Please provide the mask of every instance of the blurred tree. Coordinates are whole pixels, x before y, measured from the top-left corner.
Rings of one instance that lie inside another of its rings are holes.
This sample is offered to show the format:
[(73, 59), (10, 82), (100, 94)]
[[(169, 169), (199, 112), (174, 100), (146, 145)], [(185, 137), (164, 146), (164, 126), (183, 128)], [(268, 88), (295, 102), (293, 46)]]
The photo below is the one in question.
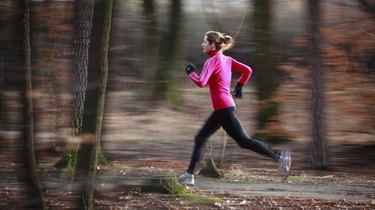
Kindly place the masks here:
[(319, 169), (325, 169), (327, 166), (327, 160), (326, 137), (325, 131), (324, 110), (324, 85), (325, 83), (323, 73), (320, 46), (319, 26), (320, 22), (320, 0), (309, 0), (308, 3), (309, 24), (308, 28), (309, 32), (308, 33), (310, 45), (310, 51), (309, 49), (308, 59), (310, 63), (310, 67), (309, 67), (311, 78), (311, 109), (310, 111), (312, 127), (312, 153), (313, 167)]
[(155, 65), (157, 61), (157, 56), (159, 45), (159, 35), (157, 27), (157, 16), (155, 12), (155, 0), (143, 0), (144, 15), (146, 20), (145, 24), (144, 35), (144, 56), (145, 58), (143, 62), (144, 78), (147, 82), (144, 83), (145, 88), (141, 88), (142, 94), (138, 94), (143, 98), (145, 93), (146, 95), (146, 99), (151, 100), (153, 99), (154, 90), (153, 89), (153, 82), (151, 82), (155, 80), (155, 72), (156, 70)]
[[(89, 88), (86, 89), (86, 93), (85, 106), (83, 118), (82, 133), (86, 133), (81, 136), (81, 143), (79, 148), (75, 175), (80, 183), (81, 187), (80, 209), (93, 209), (93, 201), (95, 185), (95, 179), (98, 162), (99, 153), (101, 152), (100, 145), (101, 139), (102, 123), (104, 112), (105, 96), (108, 77), (108, 54), (113, 2), (111, 0), (104, 0), (96, 3), (95, 7), (93, 20), (94, 24), (91, 40), (90, 61), (90, 70), (88, 73), (88, 80)], [(93, 135), (85, 135), (88, 134), (95, 134)]]
[(287, 139), (279, 133), (271, 133), (268, 130), (269, 123), (275, 121), (279, 111), (279, 103), (273, 99), (274, 94), (279, 84), (276, 73), (275, 66), (278, 61), (278, 56), (274, 52), (277, 47), (277, 42), (273, 39), (274, 33), (272, 26), (272, 8), (273, 0), (256, 0), (252, 1), (254, 6), (254, 12), (250, 22), (252, 23), (253, 27), (254, 51), (252, 55), (254, 58), (254, 76), (256, 79), (257, 95), (260, 102), (259, 106), (259, 110), (257, 114), (258, 132), (252, 137), (264, 141), (269, 141), (275, 143), (279, 143), (282, 141)]
[[(144, 14), (146, 15), (150, 14), (154, 14), (154, 0), (143, 0)], [(151, 19), (150, 21), (152, 21)]]
[(373, 14), (375, 13), (375, 3), (374, 1), (362, 0), (358, 0), (359, 2), (362, 6), (365, 11), (370, 13)]
[(24, 63), (25, 73), (23, 76), (25, 83), (23, 94), (23, 104), (24, 108), (23, 117), (23, 124), (24, 128), (23, 135), (25, 143), (25, 154), (26, 166), (28, 173), (27, 179), (31, 186), (30, 193), (35, 199), (35, 203), (29, 204), (40, 209), (46, 209), (46, 204), (44, 196), (37, 169), (34, 146), (33, 130), (34, 126), (33, 121), (33, 111), (32, 88), (32, 80), (31, 57), (30, 34), (30, 0), (23, 0), (23, 8), (24, 40), (23, 44), (24, 58)]
[(158, 56), (159, 56), (155, 74), (155, 78), (153, 86), (154, 95), (154, 99), (158, 100), (162, 99), (166, 99), (174, 104), (180, 104), (180, 95), (177, 91), (177, 89), (171, 78), (174, 75), (171, 73), (174, 68), (179, 41), (179, 35), (181, 27), (181, 0), (171, 0), (171, 8), (169, 16), (169, 25), (166, 31), (162, 34), (160, 42), (159, 52)]
[[(0, 31), (0, 53), (1, 85), (0, 101), (1, 106), (0, 127), (1, 131), (8, 131), (15, 130), (19, 127), (16, 123), (16, 120), (21, 112), (15, 106), (11, 106), (13, 101), (18, 99), (18, 94), (21, 90), (19, 88), (24, 86), (23, 80), (18, 76), (23, 74), (24, 67), (22, 62), (23, 58), (22, 44), (23, 38), (23, 26), (21, 22), (23, 16), (20, 11), (21, 1), (0, 1), (0, 24), (2, 28)], [(3, 137), (0, 143), (0, 152), (5, 151), (13, 144), (13, 140), (6, 141)], [(10, 23), (17, 23), (15, 24), (8, 24)]]
[[(254, 36), (255, 52), (254, 57), (255, 67), (256, 71), (254, 73), (256, 77), (256, 82), (258, 90), (258, 97), (260, 101), (265, 101), (271, 98), (276, 88), (276, 79), (274, 69), (275, 61), (275, 57), (271, 50), (276, 46), (272, 39), (271, 16), (272, 12), (271, 9), (272, 5), (272, 1), (268, 0), (254, 0), (254, 15), (253, 13)], [(264, 128), (272, 116), (276, 115), (277, 110), (277, 106), (271, 103), (262, 107), (259, 113), (258, 119), (259, 127), (260, 129)]]
[[(3, 49), (5, 48), (5, 45), (3, 45), (4, 41), (4, 34), (0, 32), (0, 46), (2, 46), (0, 49), (0, 131), (3, 131), (4, 129), (6, 114), (5, 110), (4, 95), (4, 77), (5, 57), (5, 53)], [(4, 141), (0, 141), (0, 154), (4, 148)], [(3, 25), (4, 22), (1, 18), (0, 21), (0, 25)], [(1, 9), (0, 12), (2, 12)]]

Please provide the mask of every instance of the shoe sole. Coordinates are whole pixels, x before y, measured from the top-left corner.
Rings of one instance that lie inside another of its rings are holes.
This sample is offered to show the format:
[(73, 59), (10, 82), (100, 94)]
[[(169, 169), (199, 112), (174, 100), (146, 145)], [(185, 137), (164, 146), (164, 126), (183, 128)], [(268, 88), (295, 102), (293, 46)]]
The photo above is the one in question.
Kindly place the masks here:
[(191, 183), (180, 183), (180, 184), (188, 186), (194, 186), (194, 182), (193, 184)]

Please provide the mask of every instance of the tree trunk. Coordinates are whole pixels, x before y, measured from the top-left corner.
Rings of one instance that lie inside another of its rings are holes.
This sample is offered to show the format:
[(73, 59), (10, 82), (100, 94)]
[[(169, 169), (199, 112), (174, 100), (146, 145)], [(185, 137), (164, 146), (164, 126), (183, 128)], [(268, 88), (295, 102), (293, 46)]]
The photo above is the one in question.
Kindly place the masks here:
[(28, 172), (28, 181), (31, 186), (31, 195), (36, 197), (35, 201), (36, 202), (32, 204), (40, 209), (45, 209), (46, 207), (45, 199), (43, 193), (42, 188), (37, 171), (36, 161), (34, 148), (33, 129), (33, 112), (32, 89), (31, 64), (30, 30), (30, 0), (25, 0), (23, 5), (24, 13), (24, 43), (23, 48), (24, 52), (25, 72), (24, 78), (25, 80), (25, 88), (23, 94), (24, 116), (24, 132), (23, 130), (25, 145), (25, 155), (26, 165)]
[[(88, 77), (90, 86), (93, 85), (93, 88), (88, 88), (86, 92), (88, 98), (85, 103), (85, 107), (83, 118), (83, 122), (82, 133), (89, 133), (84, 135), (90, 141), (84, 141), (80, 146), (78, 153), (78, 157), (76, 171), (76, 176), (81, 183), (81, 194), (80, 205), (81, 209), (94, 209), (93, 202), (95, 183), (95, 179), (98, 162), (98, 156), (100, 151), (101, 134), (104, 111), (105, 97), (108, 75), (108, 53), (111, 24), (113, 0), (105, 0), (104, 11), (101, 10), (102, 3), (95, 10), (95, 17), (101, 17), (101, 13), (105, 15), (97, 25), (104, 26), (100, 28), (101, 34), (99, 57), (99, 62), (97, 63), (92, 59), (89, 63), (99, 64), (100, 72), (99, 84), (97, 86), (98, 80), (97, 73), (95, 69), (95, 65), (91, 65), (90, 71)], [(96, 52), (90, 52), (95, 56)], [(96, 40), (94, 36), (92, 40)], [(92, 46), (96, 46), (94, 42)], [(95, 35), (94, 30), (92, 35)], [(96, 107), (91, 105), (96, 104)], [(95, 30), (99, 29), (94, 27)]]
[[(154, 0), (143, 0), (144, 17), (146, 19), (144, 32), (144, 50), (143, 48), (144, 54), (142, 55), (145, 59), (142, 63), (143, 75), (145, 82), (140, 89), (142, 92), (142, 94), (136, 94), (144, 99), (146, 98), (148, 103), (152, 103), (154, 94), (153, 86), (155, 81), (156, 69), (155, 65), (159, 60), (157, 56), (158, 50), (160, 48), (159, 41), (160, 34), (157, 28), (158, 24), (157, 23), (157, 17), (155, 11), (155, 4)], [(146, 46), (153, 46), (151, 48)]]
[(75, 87), (74, 89), (73, 110), (74, 108), (73, 124), (74, 134), (77, 135), (81, 133), (84, 108), (85, 93), (87, 86), (87, 80), (88, 68), (89, 56), (90, 38), (92, 26), (92, 20), (94, 5), (94, 0), (75, 0), (76, 18), (76, 35), (74, 43), (75, 47), (75, 53), (73, 65), (74, 83)]
[[(109, 68), (108, 61), (108, 55), (110, 40), (110, 34), (112, 23), (112, 18), (113, 0), (107, 0), (105, 2), (104, 21), (103, 25), (101, 45), (100, 54), (100, 62), (101, 80), (99, 88), (98, 102), (97, 107), (97, 115), (95, 133), (96, 131), (97, 143), (100, 149), (101, 141), (101, 136), (105, 105), (106, 93), (108, 77)], [(101, 152), (101, 149), (98, 151)]]
[(327, 166), (326, 141), (324, 115), (324, 80), (320, 52), (319, 21), (320, 17), (319, 0), (308, 0), (309, 16), (309, 21), (310, 51), (309, 59), (310, 61), (311, 87), (311, 103), (312, 137), (312, 153), (313, 167), (319, 169), (325, 169)]
[(166, 99), (173, 104), (178, 104), (180, 100), (180, 95), (174, 86), (173, 81), (171, 77), (173, 76), (172, 71), (174, 67), (176, 56), (178, 49), (179, 40), (178, 40), (181, 27), (182, 11), (181, 12), (182, 4), (180, 0), (171, 0), (171, 7), (169, 15), (169, 24), (168, 28), (165, 33), (162, 34), (160, 42), (159, 55), (159, 60), (156, 69), (155, 76), (155, 80), (153, 86), (153, 98), (156, 100), (162, 100)]
[[(84, 107), (86, 96), (88, 70), (89, 58), (89, 53), (91, 33), (92, 27), (92, 21), (94, 6), (94, 0), (75, 0), (75, 27), (74, 50), (73, 67), (74, 85), (73, 96), (74, 94), (73, 103), (73, 117), (72, 124), (73, 136), (79, 136), (82, 131)], [(69, 167), (70, 164), (74, 166), (76, 164), (75, 160), (71, 160), (72, 163), (68, 162), (66, 157), (72, 153), (77, 154), (77, 145), (73, 145), (73, 148), (68, 148), (60, 159), (55, 165), (55, 167), (62, 168)]]
[(272, 8), (274, 0), (255, 0), (253, 1), (254, 12), (251, 18), (252, 23), (251, 24), (254, 46), (254, 52), (250, 56), (254, 58), (253, 64), (254, 70), (254, 74), (257, 90), (257, 97), (259, 101), (259, 110), (256, 117), (257, 119), (257, 133), (253, 134), (253, 138), (264, 141), (279, 143), (287, 138), (283, 135), (282, 136), (279, 130), (278, 133), (267, 131), (270, 123), (274, 123), (278, 119), (279, 111), (279, 103), (273, 99), (275, 92), (279, 85), (277, 73), (275, 67), (278, 61), (278, 55), (275, 54), (275, 50), (278, 46), (276, 41), (273, 39), (275, 33), (272, 26), (273, 18)]

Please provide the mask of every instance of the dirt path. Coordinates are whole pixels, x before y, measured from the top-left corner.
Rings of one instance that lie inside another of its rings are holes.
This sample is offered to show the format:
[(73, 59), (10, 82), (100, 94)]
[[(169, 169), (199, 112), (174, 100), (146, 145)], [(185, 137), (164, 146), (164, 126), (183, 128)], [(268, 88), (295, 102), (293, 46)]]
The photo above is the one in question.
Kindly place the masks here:
[[(138, 205), (143, 205), (141, 209), (146, 207), (143, 204), (144, 196), (153, 201), (152, 205), (163, 205), (162, 209), (196, 209), (194, 207), (205, 209), (375, 209), (375, 176), (371, 175), (365, 175), (342, 174), (338, 172), (327, 171), (318, 173), (312, 170), (309, 171), (297, 169), (284, 183), (280, 182), (280, 177), (273, 175), (274, 169), (255, 168), (247, 169), (244, 167), (240, 169), (236, 168), (227, 168), (225, 172), (224, 178), (220, 179), (204, 177), (200, 175), (196, 175), (196, 184), (191, 188), (193, 192), (222, 199), (224, 202), (200, 206), (184, 199), (174, 198), (168, 198), (164, 202), (161, 194), (153, 194), (146, 193), (139, 197), (131, 197), (133, 207), (139, 208)], [(166, 161), (157, 162), (158, 167), (151, 166), (150, 163), (135, 161), (132, 165), (141, 167), (134, 167), (122, 163), (116, 166), (120, 168), (127, 165), (126, 174), (116, 182), (142, 178), (147, 179), (154, 176), (160, 177), (177, 175), (182, 170), (170, 169), (173, 165), (182, 165), (177, 161), (173, 163)], [(107, 176), (113, 178), (113, 174)]]
[(224, 193), (225, 192), (241, 196), (252, 196), (256, 195), (267, 196), (292, 197), (310, 199), (344, 200), (361, 202), (368, 201), (375, 203), (375, 190), (374, 185), (362, 185), (346, 183), (337, 183), (333, 182), (329, 183), (299, 183), (295, 182), (291, 183), (290, 182), (280, 183), (251, 183), (221, 182), (214, 179), (206, 178), (199, 178), (195, 181), (197, 182), (196, 187), (207, 190)]

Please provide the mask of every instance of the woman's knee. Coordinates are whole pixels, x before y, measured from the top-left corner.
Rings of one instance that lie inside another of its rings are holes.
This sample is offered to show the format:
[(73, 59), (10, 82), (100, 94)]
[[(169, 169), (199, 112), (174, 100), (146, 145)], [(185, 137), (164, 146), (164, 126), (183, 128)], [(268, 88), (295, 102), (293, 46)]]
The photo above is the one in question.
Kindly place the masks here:
[(249, 138), (240, 138), (236, 139), (237, 144), (242, 148), (249, 149), (251, 149), (253, 147), (254, 141), (253, 139)]

